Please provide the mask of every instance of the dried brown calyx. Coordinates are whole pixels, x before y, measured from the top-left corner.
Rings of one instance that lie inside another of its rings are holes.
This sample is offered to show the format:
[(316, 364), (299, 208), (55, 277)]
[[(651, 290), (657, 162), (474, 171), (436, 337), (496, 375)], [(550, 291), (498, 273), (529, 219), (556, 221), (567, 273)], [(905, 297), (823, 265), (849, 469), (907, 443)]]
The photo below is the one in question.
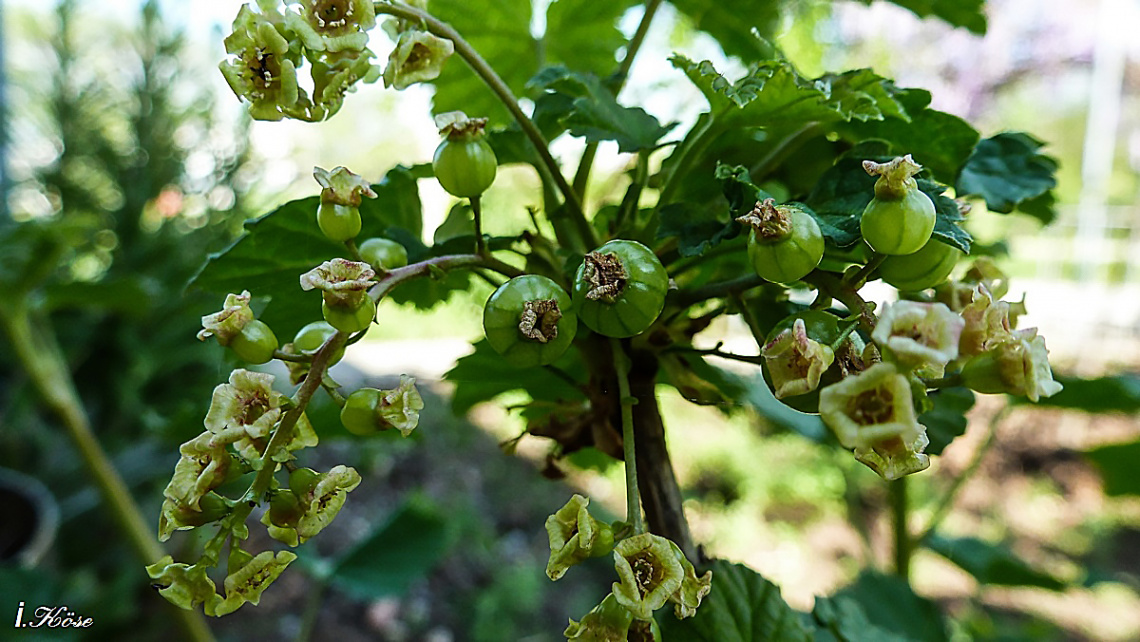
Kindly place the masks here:
[(791, 220), (785, 211), (775, 205), (775, 199), (769, 198), (761, 202), (757, 202), (753, 209), (747, 214), (736, 219), (740, 223), (752, 226), (758, 239), (775, 241), (784, 238), (791, 233)]
[(529, 339), (543, 343), (556, 339), (558, 335), (557, 323), (563, 316), (555, 299), (542, 299), (525, 302), (518, 327), (523, 336)]
[(590, 252), (584, 258), (584, 266), (583, 277), (590, 286), (585, 297), (590, 300), (599, 300), (609, 303), (613, 303), (625, 288), (629, 275), (620, 258), (615, 254), (603, 254), (596, 252)]

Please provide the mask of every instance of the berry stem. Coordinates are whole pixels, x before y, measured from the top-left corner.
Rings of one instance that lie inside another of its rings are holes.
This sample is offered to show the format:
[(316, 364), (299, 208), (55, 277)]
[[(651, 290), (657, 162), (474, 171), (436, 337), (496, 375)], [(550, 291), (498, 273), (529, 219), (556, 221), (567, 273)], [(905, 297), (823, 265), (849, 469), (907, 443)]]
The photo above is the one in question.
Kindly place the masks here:
[(862, 287), (866, 280), (890, 255), (875, 252), (872, 258), (857, 272), (852, 275), (849, 279), (845, 279), (845, 283), (855, 289)]
[(910, 567), (910, 561), (914, 543), (911, 538), (908, 527), (908, 513), (907, 484), (908, 478), (904, 476), (889, 483), (893, 521), (894, 551), (894, 574), (909, 583)]
[(482, 257), (487, 255), (484, 237), (483, 236), (481, 218), (481, 196), (476, 196), (468, 198), (473, 212), (475, 241), (475, 254)]
[(619, 389), (621, 412), (627, 507), (627, 520), (630, 524), (635, 535), (646, 532), (642, 518), (637, 473), (633, 415), (633, 404), (636, 400), (632, 396), (630, 391), (629, 376), (630, 362), (618, 339), (611, 338), (615, 371)]
[(459, 254), (436, 257), (388, 271), (370, 291), (370, 296), (377, 302), (399, 285), (407, 281), (431, 275), (435, 271), (446, 271), (451, 269), (485, 267), (510, 278), (522, 275), (523, 271), (488, 255), (482, 256), (475, 254)]

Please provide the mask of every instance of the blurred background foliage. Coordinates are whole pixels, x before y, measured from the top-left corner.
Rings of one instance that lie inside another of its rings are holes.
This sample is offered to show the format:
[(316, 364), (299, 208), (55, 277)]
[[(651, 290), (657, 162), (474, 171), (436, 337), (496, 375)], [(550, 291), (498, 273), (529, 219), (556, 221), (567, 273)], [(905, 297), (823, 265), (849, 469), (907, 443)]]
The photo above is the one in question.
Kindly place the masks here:
[[(974, 212), (969, 228), (982, 244), (1008, 242), (1014, 289), (1027, 292), (1031, 319), (1048, 338), (1067, 389), (1044, 409), (984, 396), (968, 415), (966, 432), (912, 488), (920, 527), (945, 509), (947, 538), (916, 558), (914, 589), (950, 616), (949, 626), (928, 639), (1134, 639), (1140, 635), (1140, 477), (1137, 473), (1140, 349), (1140, 52), (1124, 35), (1140, 14), (1135, 1), (1101, 0), (1092, 12), (1081, 0), (992, 0), (984, 35), (971, 19), (959, 30), (888, 3), (797, 1), (762, 14), (773, 40), (807, 75), (869, 65), (900, 84), (932, 90), (935, 107), (969, 119), (987, 136), (1008, 128), (1034, 132), (1061, 161), (1057, 223), (1044, 229), (1031, 217)], [(192, 18), (186, 5), (164, 14), (158, 4), (65, 1), (50, 10), (32, 3), (5, 3), (4, 17), (6, 162), (0, 238), (0, 281), (6, 289), (32, 285), (41, 323), (55, 330), (97, 434), (148, 515), (154, 517), (179, 444), (199, 432), (209, 393), (233, 366), (219, 350), (193, 340), (201, 315), (217, 309), (217, 297), (183, 289), (208, 254), (231, 242), (243, 221), (291, 198), (314, 193), (309, 167), (346, 165), (369, 177), (429, 159), (437, 139), (429, 118), (431, 92), (419, 86), (399, 96), (372, 86), (351, 97), (337, 119), (316, 125), (245, 122), (216, 72), (222, 38), (205, 27), (212, 18), (224, 26), (241, 3), (225, 2)], [(540, 438), (519, 441), (515, 458), (501, 456), (496, 442), (517, 438), (526, 422), (509, 408), (521, 400), (516, 392), (470, 409), (469, 422), (452, 416), (445, 397), (430, 401), (417, 439), (360, 441), (343, 432), (328, 404), (312, 412), (326, 445), (320, 458), (356, 466), (366, 480), (330, 534), (302, 551), (301, 573), (288, 573), (261, 604), (213, 624), (219, 637), (420, 640), (553, 640), (566, 618), (586, 611), (609, 580), (606, 563), (589, 564), (554, 587), (541, 575), (546, 552), (541, 522), (572, 490), (540, 479), (540, 472), (591, 494), (597, 504), (621, 512), (620, 469), (586, 451), (555, 468)], [(814, 595), (875, 595), (888, 580), (859, 571), (887, 565), (890, 541), (886, 492), (873, 474), (756, 410), (698, 408), (662, 385), (663, 408), (694, 534), (716, 556), (748, 563), (780, 587), (792, 607), (811, 611)], [(41, 407), (5, 341), (0, 343), (0, 466), (40, 480), (59, 506), (60, 527), (48, 555), (32, 570), (0, 565), (0, 609), (24, 601), (63, 604), (96, 619), (91, 639), (152, 640), (169, 628), (158, 601), (104, 511), (58, 421)], [(411, 371), (446, 397), (450, 389), (440, 378), (480, 333), (479, 311), (489, 289), (479, 285), (426, 314), (385, 302), (379, 325), (334, 374), (344, 384)], [(712, 4), (685, 1), (657, 24), (621, 98), (665, 121), (691, 122), (703, 103), (664, 61), (669, 50), (712, 59), (722, 71), (743, 69), (699, 29), (718, 16)], [(629, 159), (603, 146), (594, 202), (622, 194)], [(486, 202), (488, 211), (536, 190), (532, 175), (506, 168)], [(422, 183), (427, 241), (452, 204), (436, 187)], [(488, 223), (490, 234), (515, 233), (527, 223), (523, 207)], [(736, 327), (718, 326), (707, 330), (707, 341), (749, 341)], [(898, 2), (940, 15), (959, 3)], [(930, 615), (924, 602), (899, 607), (920, 623)], [(576, 158), (575, 141), (555, 142), (560, 158)], [(862, 604), (875, 623), (897, 618)], [(1000, 549), (973, 546), (972, 537), (1004, 544)], [(958, 491), (952, 507), (939, 505), (949, 488)]]

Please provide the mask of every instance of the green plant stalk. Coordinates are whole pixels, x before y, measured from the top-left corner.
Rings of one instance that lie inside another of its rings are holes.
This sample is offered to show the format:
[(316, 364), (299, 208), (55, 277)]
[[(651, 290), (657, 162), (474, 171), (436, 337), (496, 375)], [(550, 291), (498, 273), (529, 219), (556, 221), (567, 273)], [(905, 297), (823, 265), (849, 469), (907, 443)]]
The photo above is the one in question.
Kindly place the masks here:
[(910, 564), (914, 543), (910, 535), (908, 527), (908, 507), (907, 488), (908, 478), (904, 476), (889, 483), (889, 489), (893, 521), (894, 557), (894, 574), (909, 583), (910, 569)]
[[(615, 85), (612, 89), (615, 98), (620, 92), (625, 83), (634, 60), (644, 42), (650, 25), (662, 0), (650, 0), (645, 5), (643, 15), (635, 32), (630, 40), (623, 58), (615, 75), (616, 79)], [(599, 144), (595, 142), (590, 142), (585, 147), (573, 180), (572, 187), (580, 197), (584, 200), (590, 172)]]
[(465, 39), (450, 25), (425, 12), (409, 6), (375, 1), (374, 7), (377, 14), (387, 14), (422, 24), (430, 33), (452, 41), (457, 54), (465, 60), (472, 69), (496, 95), (512, 115), (532, 144), (569, 207), (568, 211), (584, 241), (592, 248), (598, 243), (592, 227), (586, 219), (581, 201), (571, 185), (567, 182), (540, 131), (522, 110), (511, 90), (495, 71)]
[(625, 469), (627, 520), (631, 525), (634, 535), (646, 532), (642, 517), (637, 474), (635, 441), (632, 404), (634, 400), (631, 395), (629, 380), (629, 359), (623, 350), (619, 339), (611, 338), (610, 341), (613, 352), (614, 366), (619, 389), (623, 440), (623, 453)]
[(294, 407), (285, 413), (270, 439), (261, 458), (262, 464), (249, 488), (231, 513), (231, 524), (239, 524), (247, 519), (254, 506), (258, 505), (268, 490), (277, 467), (271, 456), (285, 447), (292, 438), (294, 428), (316, 391), (322, 384), (331, 356), (343, 347), (348, 340), (349, 334), (337, 330), (314, 355), (311, 369), (301, 386), (293, 396)]
[[(25, 295), (21, 295), (7, 305), (0, 307), (0, 317), (18, 359), (46, 404), (60, 419), (119, 528), (136, 556), (144, 564), (151, 564), (163, 557), (164, 552), (144, 519), (127, 486), (92, 431), (89, 419), (78, 396), (58, 343), (46, 324), (33, 324)], [(198, 642), (215, 640), (201, 614), (169, 605), (176, 613), (177, 620), (186, 638)]]
[(845, 283), (833, 274), (817, 269), (802, 279), (805, 283), (813, 285), (822, 292), (843, 303), (851, 312), (859, 315), (859, 325), (869, 335), (874, 330), (877, 320), (874, 314), (874, 308), (862, 298), (854, 287)]
[(476, 196), (469, 199), (473, 214), (473, 223), (475, 239), (475, 253), (480, 256), (487, 256), (485, 241), (483, 237), (482, 225), (481, 196)]

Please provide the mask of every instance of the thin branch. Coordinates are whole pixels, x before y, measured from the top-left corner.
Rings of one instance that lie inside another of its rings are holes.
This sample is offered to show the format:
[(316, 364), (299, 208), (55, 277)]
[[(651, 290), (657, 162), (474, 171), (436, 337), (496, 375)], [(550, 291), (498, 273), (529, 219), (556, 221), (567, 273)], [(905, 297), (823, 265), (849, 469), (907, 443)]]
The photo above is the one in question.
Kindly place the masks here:
[(706, 300), (740, 293), (769, 282), (754, 273), (726, 281), (716, 282), (688, 291), (682, 291), (677, 294), (677, 302), (686, 307)]
[(631, 525), (634, 535), (646, 532), (642, 518), (636, 460), (636, 454), (632, 405), (635, 401), (630, 392), (629, 373), (630, 366), (629, 357), (625, 354), (619, 339), (611, 339), (615, 371), (619, 389), (621, 412), (627, 507), (627, 520)]
[(389, 271), (382, 276), (370, 292), (370, 296), (377, 302), (399, 285), (407, 281), (431, 275), (435, 272), (445, 272), (452, 269), (481, 267), (490, 269), (510, 278), (522, 275), (523, 271), (490, 256), (481, 256), (473, 254), (461, 254), (436, 257)]

